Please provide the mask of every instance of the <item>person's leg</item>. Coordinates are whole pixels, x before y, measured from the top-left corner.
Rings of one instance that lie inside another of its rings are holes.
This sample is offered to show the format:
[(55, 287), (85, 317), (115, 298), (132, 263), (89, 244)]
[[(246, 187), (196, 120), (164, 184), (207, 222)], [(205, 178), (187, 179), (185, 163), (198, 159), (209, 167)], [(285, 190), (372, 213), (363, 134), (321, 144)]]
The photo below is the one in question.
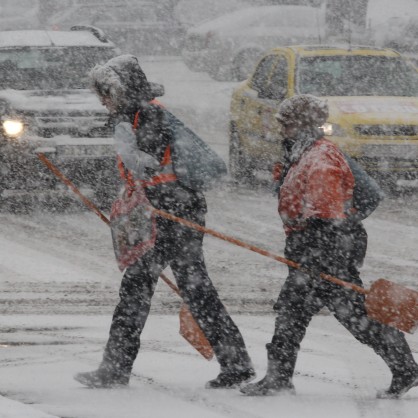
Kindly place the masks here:
[(273, 307), (277, 314), (274, 334), (271, 343), (267, 344), (268, 366), (266, 376), (260, 381), (242, 388), (240, 392), (250, 396), (259, 396), (273, 394), (282, 391), (294, 391), (292, 380), (298, 353), (307, 328), (312, 318), (322, 307), (323, 303), (316, 293), (309, 276), (293, 269), (289, 269), (289, 275), (279, 294), (278, 301)]
[(418, 385), (418, 366), (415, 361), (408, 344), (403, 333), (396, 329), (382, 324), (368, 317), (365, 307), (365, 300), (363, 295), (347, 290), (335, 289), (333, 297), (328, 301), (327, 306), (341, 324), (360, 342), (369, 346), (382, 358), (390, 369), (393, 375), (392, 383), (388, 390), (379, 393), (378, 397), (391, 397), (395, 398), (401, 396), (412, 387)]
[(202, 234), (178, 225), (176, 229), (176, 254), (170, 265), (177, 282), (182, 297), (213, 348), (218, 361), (221, 367), (221, 372), (218, 377), (207, 384), (207, 388), (230, 387), (254, 377), (255, 373), (243, 339), (241, 333), (224, 306), (207, 272), (202, 247)]
[[(329, 309), (343, 326), (360, 342), (369, 346), (383, 359), (390, 369), (393, 375), (392, 383), (389, 389), (379, 395), (389, 397), (399, 397), (413, 386), (418, 385), (418, 366), (415, 361), (403, 333), (396, 329), (382, 324), (369, 318), (365, 306), (365, 296), (358, 293), (321, 280), (318, 290)], [(332, 250), (328, 252), (328, 256), (322, 259), (323, 271), (347, 281), (363, 286), (358, 269), (362, 264), (367, 246), (367, 234), (360, 223), (356, 228), (352, 229), (350, 234), (345, 233), (335, 237), (337, 243)]]
[(75, 379), (86, 386), (97, 387), (108, 387), (128, 384), (132, 367), (137, 355), (140, 345), (140, 336), (149, 313), (151, 301), (158, 278), (167, 263), (165, 259), (163, 242), (157, 240), (156, 246), (133, 265), (128, 268), (124, 274), (119, 292), (120, 300), (115, 309), (107, 343), (105, 348), (102, 362), (97, 371), (76, 374)]

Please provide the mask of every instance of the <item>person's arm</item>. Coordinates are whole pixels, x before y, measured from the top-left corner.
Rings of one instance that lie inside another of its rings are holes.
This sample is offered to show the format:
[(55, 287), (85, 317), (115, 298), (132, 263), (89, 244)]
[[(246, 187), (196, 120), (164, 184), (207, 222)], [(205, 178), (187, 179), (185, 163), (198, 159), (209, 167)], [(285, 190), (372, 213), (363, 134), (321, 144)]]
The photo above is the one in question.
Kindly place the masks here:
[(155, 157), (159, 161), (161, 161), (164, 155), (166, 148), (170, 141), (170, 130), (164, 118), (164, 110), (156, 105), (147, 105), (139, 110), (138, 126), (135, 132), (137, 145), (140, 150)]
[(143, 178), (147, 169), (157, 169), (159, 166), (159, 162), (152, 156), (144, 152), (139, 150), (135, 133), (133, 132), (132, 125), (126, 122), (120, 122), (115, 128), (115, 132), (114, 139), (116, 152), (120, 157), (126, 168), (131, 171), (135, 178)]
[(306, 251), (305, 266), (315, 271), (320, 271), (331, 262), (330, 258), (340, 257), (343, 249), (339, 248), (341, 244), (341, 237), (350, 230), (351, 220), (347, 215), (352, 203), (354, 180), (353, 175), (344, 160), (337, 158), (323, 158), (310, 169), (305, 200), (305, 211), (306, 227), (304, 231), (304, 243)]

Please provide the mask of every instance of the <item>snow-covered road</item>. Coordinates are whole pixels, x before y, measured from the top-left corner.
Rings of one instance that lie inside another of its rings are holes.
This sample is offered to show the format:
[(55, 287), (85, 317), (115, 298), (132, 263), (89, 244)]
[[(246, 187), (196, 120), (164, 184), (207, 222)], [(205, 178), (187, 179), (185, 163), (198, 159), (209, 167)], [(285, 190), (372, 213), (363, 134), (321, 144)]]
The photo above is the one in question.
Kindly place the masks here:
[[(121, 276), (114, 260), (108, 227), (95, 215), (88, 212), (70, 211), (64, 214), (35, 212), (29, 215), (0, 214), (0, 371), (0, 418), (45, 418), (49, 415), (62, 418), (201, 417), (267, 418), (272, 417), (415, 418), (418, 410), (418, 389), (413, 390), (402, 401), (377, 401), (374, 392), (389, 385), (390, 376), (382, 361), (367, 348), (357, 342), (326, 312), (315, 318), (303, 343), (295, 380), (297, 395), (250, 399), (242, 396), (236, 391), (207, 391), (203, 383), (217, 374), (218, 367), (215, 361), (205, 362), (178, 334), (178, 299), (163, 282), (159, 284), (153, 303), (152, 312), (143, 334), (143, 344), (135, 368), (131, 386), (123, 390), (86, 390), (71, 379), (74, 373), (94, 368), (98, 365), (106, 338)], [(223, 300), (241, 328), (260, 377), (266, 368), (265, 344), (271, 337), (274, 321), (271, 307), (286, 276), (286, 268), (277, 262), (210, 237), (205, 238), (205, 251), (209, 272)], [(216, 83), (204, 74), (190, 73), (177, 58), (153, 58), (142, 62), (150, 80), (162, 82), (166, 88), (165, 104), (172, 109), (227, 159), (227, 131), (229, 95), (235, 83)], [(369, 236), (368, 254), (362, 272), (366, 284), (383, 277), (418, 290), (418, 197), (413, 195), (403, 199), (387, 199), (366, 223)], [(207, 226), (278, 254), (283, 254), (284, 236), (276, 209), (276, 200), (265, 188), (251, 189), (226, 185), (207, 194), (209, 210)], [(418, 361), (418, 335), (408, 335), (408, 339)]]

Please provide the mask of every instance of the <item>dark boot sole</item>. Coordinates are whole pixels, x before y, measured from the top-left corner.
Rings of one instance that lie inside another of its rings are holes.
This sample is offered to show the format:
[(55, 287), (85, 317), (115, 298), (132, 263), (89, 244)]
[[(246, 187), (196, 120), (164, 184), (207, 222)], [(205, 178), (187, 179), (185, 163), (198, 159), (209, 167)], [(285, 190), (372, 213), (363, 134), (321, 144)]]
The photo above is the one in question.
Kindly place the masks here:
[(75, 375), (74, 380), (87, 387), (93, 389), (110, 389), (123, 388), (129, 385), (127, 384), (129, 383), (111, 382), (104, 382), (97, 380), (98, 381), (93, 381), (87, 378), (83, 377), (84, 376)]
[(216, 386), (212, 386), (211, 387), (210, 382), (207, 382), (205, 386), (206, 389), (236, 389), (241, 387), (242, 385), (250, 382), (256, 378), (256, 374), (254, 372), (254, 375), (249, 377), (246, 379), (231, 385)]
[(262, 390), (255, 390), (251, 391), (250, 387), (247, 392), (246, 390), (245, 392), (245, 387), (241, 389), (241, 393), (246, 396), (255, 396), (253, 397), (261, 396), (277, 396), (282, 394), (285, 395), (296, 395), (296, 393), (295, 388), (285, 388), (275, 389), (271, 388)]

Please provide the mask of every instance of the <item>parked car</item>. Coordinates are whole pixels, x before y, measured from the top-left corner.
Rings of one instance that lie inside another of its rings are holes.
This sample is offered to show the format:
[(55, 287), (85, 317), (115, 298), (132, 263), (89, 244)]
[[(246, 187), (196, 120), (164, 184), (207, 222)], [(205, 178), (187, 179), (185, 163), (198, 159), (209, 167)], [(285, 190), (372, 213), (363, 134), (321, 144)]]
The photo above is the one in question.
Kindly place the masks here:
[(75, 25), (92, 25), (103, 30), (109, 38), (124, 52), (145, 55), (154, 55), (179, 53), (186, 29), (175, 17), (174, 8), (175, 3), (171, 0), (147, 1), (117, 0), (105, 3), (95, 0), (81, 3), (76, 1), (71, 5), (48, 17), (44, 22), (45, 28), (66, 30)]
[(88, 72), (96, 63), (104, 63), (119, 52), (99, 29), (79, 27), (71, 31), (45, 31), (37, 30), (0, 32), (0, 207), (4, 207), (8, 201), (31, 204), (33, 199), (50, 201), (69, 195), (64, 186), (39, 161), (36, 153), (43, 152), (71, 179), (91, 195), (104, 200), (115, 194), (115, 181), (117, 177), (112, 133), (107, 110), (89, 88)]
[(224, 15), (218, 18), (188, 30), (182, 52), (182, 56), (187, 66), (194, 71), (207, 71), (215, 80), (225, 80), (229, 79), (242, 80), (247, 77), (265, 51), (276, 46), (301, 43), (306, 44), (320, 44), (325, 35), (324, 12), (323, 8), (304, 6), (264, 6), (248, 8)]
[(230, 173), (237, 180), (251, 179), (257, 170), (271, 170), (274, 164), (282, 159), (280, 127), (274, 116), (281, 101), (296, 94), (306, 93), (325, 98), (330, 106), (330, 118), (323, 127), (326, 137), (339, 145), (343, 151), (354, 158), (374, 177), (384, 185), (394, 187), (399, 180), (418, 179), (418, 78), (416, 68), (405, 58), (394, 50), (369, 47), (291, 46), (274, 49), (264, 56), (249, 79), (240, 84), (233, 93), (231, 104), (230, 139)]

